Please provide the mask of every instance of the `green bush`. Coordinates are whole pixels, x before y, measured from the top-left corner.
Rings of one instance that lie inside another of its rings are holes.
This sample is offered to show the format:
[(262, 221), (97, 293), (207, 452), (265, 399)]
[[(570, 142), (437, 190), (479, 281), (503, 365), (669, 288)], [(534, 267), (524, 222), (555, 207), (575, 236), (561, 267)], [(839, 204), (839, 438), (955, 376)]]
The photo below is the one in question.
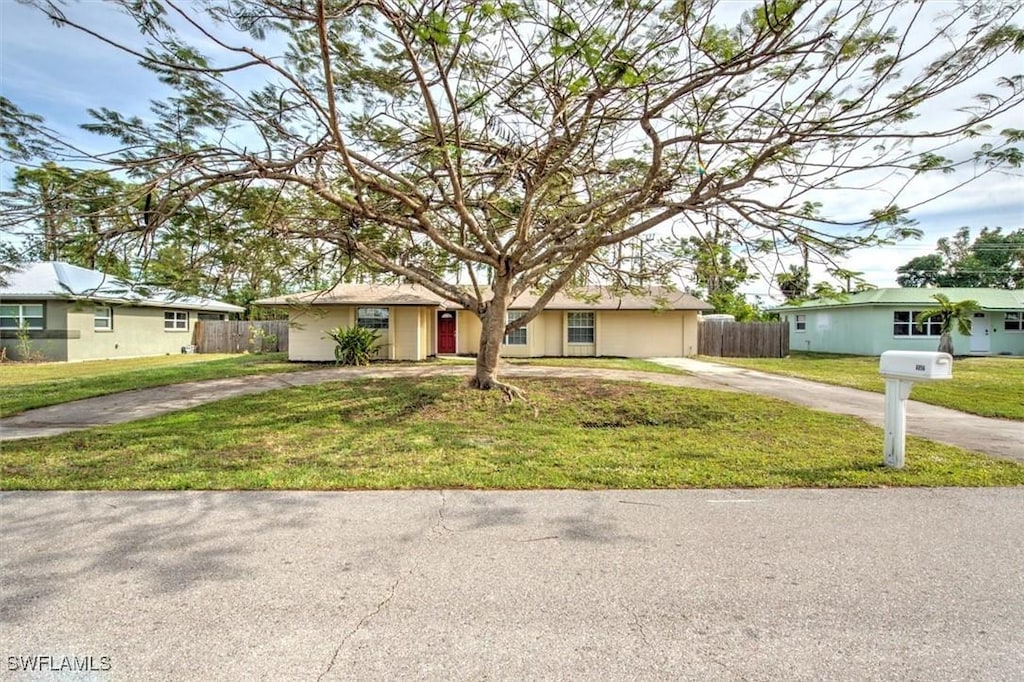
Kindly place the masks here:
[(340, 327), (325, 331), (336, 343), (335, 353), (336, 363), (344, 365), (368, 365), (376, 352), (375, 344), (379, 338), (379, 332), (375, 330), (354, 326), (347, 328)]

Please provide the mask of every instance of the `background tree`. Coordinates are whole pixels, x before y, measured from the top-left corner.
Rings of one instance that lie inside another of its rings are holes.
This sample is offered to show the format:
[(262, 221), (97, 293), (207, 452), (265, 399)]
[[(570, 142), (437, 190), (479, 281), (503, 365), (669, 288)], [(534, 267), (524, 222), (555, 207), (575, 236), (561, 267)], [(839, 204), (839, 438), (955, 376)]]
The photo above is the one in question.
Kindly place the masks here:
[(679, 243), (675, 249), (681, 265), (679, 269), (691, 272), (697, 288), (694, 293), (714, 306), (714, 313), (733, 315), (737, 321), (755, 320), (762, 316), (760, 310), (749, 302), (740, 290), (744, 285), (757, 279), (758, 275), (750, 270), (747, 260), (735, 253), (736, 244), (729, 241), (731, 230), (716, 220), (693, 236)]
[(787, 271), (780, 273), (775, 277), (780, 291), (788, 302), (794, 302), (807, 299), (810, 294), (810, 275), (806, 267), (801, 266), (791, 265)]
[(1024, 228), (1003, 235), (1002, 228), (983, 228), (977, 238), (971, 241), (969, 227), (963, 227), (951, 238), (943, 238), (937, 241), (936, 253), (914, 258), (897, 269), (897, 283), (904, 287), (984, 287), (1008, 289), (1024, 289)]
[(922, 325), (933, 319), (938, 318), (940, 322), (940, 339), (937, 351), (954, 355), (954, 345), (952, 339), (952, 332), (955, 327), (961, 335), (971, 335), (972, 329), (973, 313), (981, 309), (976, 300), (968, 300), (953, 302), (943, 294), (937, 293), (931, 297), (938, 303), (936, 307), (922, 311), (917, 315), (915, 321), (918, 325)]
[[(892, 201), (851, 224), (831, 221), (820, 210), (818, 189), (872, 186), (883, 172), (911, 174), (949, 167), (937, 153), (962, 136), (983, 134), (986, 123), (1024, 100), (1020, 76), (1003, 78), (956, 119), (914, 124), (918, 112), (941, 96), (969, 97), (962, 86), (1023, 44), (1018, 2), (964, 2), (937, 16), (928, 3), (766, 0), (737, 17), (734, 4), (700, 0), (676, 3), (508, 0), (433, 0), (419, 4), (381, 0), (312, 0), (305, 2), (210, 0), (201, 4), (118, 0), (139, 27), (140, 41), (103, 35), (152, 69), (176, 94), (153, 104), (147, 120), (104, 109), (93, 111), (90, 130), (114, 137), (122, 147), (110, 159), (157, 199), (144, 228), (152, 229), (182, 205), (218, 186), (265, 186), (313, 193), (339, 213), (339, 219), (304, 234), (330, 243), (369, 268), (417, 283), (477, 314), (483, 323), (474, 386), (493, 388), (502, 336), (529, 321), (602, 250), (676, 221), (701, 221), (718, 214), (744, 227), (735, 237), (748, 242), (775, 236), (834, 255), (887, 238), (902, 210)], [(60, 25), (103, 34), (50, 2), (36, 1), (43, 13)], [(541, 293), (535, 306), (512, 324), (505, 321), (508, 303), (530, 289)], [(995, 164), (1019, 158), (989, 147), (981, 161)], [(465, 273), (470, 286), (457, 286), (449, 276), (453, 268)]]
[(0, 226), (8, 233), (20, 232), (27, 242), (26, 257), (35, 260), (61, 260), (92, 269), (102, 269), (116, 275), (127, 275), (129, 270), (124, 250), (140, 239), (135, 230), (133, 214), (139, 213), (134, 204), (142, 202), (132, 185), (118, 180), (104, 171), (78, 169), (47, 162), (38, 167), (17, 166), (9, 190), (0, 193)]
[(10, 190), (0, 193), (0, 225), (7, 234), (19, 236), (25, 247), (18, 252), (9, 243), (6, 247), (7, 260), (40, 260), (61, 261), (131, 279), (144, 285), (165, 287), (181, 293), (222, 299), (249, 308), (255, 299), (325, 285), (362, 271), (346, 261), (342, 275), (336, 247), (302, 235), (302, 225), (333, 220), (323, 202), (308, 193), (287, 197), (270, 187), (251, 186), (242, 190), (218, 186), (189, 201), (173, 206), (166, 204), (167, 216), (151, 229), (138, 230), (155, 199), (136, 184), (117, 180), (112, 174), (97, 170), (84, 170), (46, 162), (37, 167), (16, 166)]

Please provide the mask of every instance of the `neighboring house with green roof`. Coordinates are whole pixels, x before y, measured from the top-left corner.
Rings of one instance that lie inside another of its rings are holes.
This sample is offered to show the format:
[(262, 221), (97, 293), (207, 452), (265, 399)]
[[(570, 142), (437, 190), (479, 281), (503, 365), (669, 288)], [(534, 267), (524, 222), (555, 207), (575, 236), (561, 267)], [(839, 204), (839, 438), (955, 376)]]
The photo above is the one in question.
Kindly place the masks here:
[(952, 301), (976, 300), (982, 309), (973, 316), (971, 336), (954, 333), (953, 340), (956, 354), (1024, 356), (1024, 291), (983, 288), (882, 288), (850, 294), (842, 299), (820, 299), (773, 308), (790, 326), (790, 350), (865, 355), (879, 355), (886, 350), (936, 350), (940, 334), (938, 321), (918, 325), (915, 318), (919, 312), (936, 307), (935, 294), (942, 293)]
[(22, 343), (18, 336), (26, 336), (31, 352), (51, 361), (68, 361), (148, 356), (180, 353), (183, 346), (192, 346), (193, 331), (198, 320), (226, 319), (229, 314), (244, 312), (244, 308), (221, 301), (188, 295), (125, 280), (97, 271), (61, 262), (37, 262), (24, 265), (7, 276), (8, 283), (0, 288), (0, 344), (10, 358), (19, 360)]

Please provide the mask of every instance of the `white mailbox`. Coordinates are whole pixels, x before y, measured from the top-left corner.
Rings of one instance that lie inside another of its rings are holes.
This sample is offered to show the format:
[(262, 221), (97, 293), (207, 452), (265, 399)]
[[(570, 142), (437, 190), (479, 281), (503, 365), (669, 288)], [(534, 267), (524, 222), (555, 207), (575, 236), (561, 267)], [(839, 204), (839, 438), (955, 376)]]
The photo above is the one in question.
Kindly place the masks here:
[(887, 378), (909, 379), (913, 381), (923, 381), (951, 379), (953, 358), (950, 354), (939, 352), (911, 351), (902, 351), (896, 350), (883, 352), (880, 359), (880, 373)]
[(900, 468), (904, 467), (906, 431), (906, 416), (907, 402), (914, 382), (919, 381), (947, 380), (952, 378), (952, 356), (942, 352), (910, 351), (897, 351), (882, 352), (879, 365), (880, 373), (885, 379), (885, 435), (884, 458), (887, 467)]

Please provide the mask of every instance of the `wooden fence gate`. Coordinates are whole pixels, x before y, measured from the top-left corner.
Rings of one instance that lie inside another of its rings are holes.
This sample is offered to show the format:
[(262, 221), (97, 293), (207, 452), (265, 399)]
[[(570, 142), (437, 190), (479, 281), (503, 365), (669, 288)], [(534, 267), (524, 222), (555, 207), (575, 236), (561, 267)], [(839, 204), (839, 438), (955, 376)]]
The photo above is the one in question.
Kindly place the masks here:
[(724, 320), (702, 320), (699, 325), (698, 340), (698, 353), (702, 355), (721, 357), (764, 357), (777, 358), (786, 357), (789, 353), (789, 326), (787, 322), (739, 322)]
[(196, 322), (193, 343), (198, 353), (284, 352), (288, 351), (288, 320), (247, 321), (233, 321), (201, 320)]

